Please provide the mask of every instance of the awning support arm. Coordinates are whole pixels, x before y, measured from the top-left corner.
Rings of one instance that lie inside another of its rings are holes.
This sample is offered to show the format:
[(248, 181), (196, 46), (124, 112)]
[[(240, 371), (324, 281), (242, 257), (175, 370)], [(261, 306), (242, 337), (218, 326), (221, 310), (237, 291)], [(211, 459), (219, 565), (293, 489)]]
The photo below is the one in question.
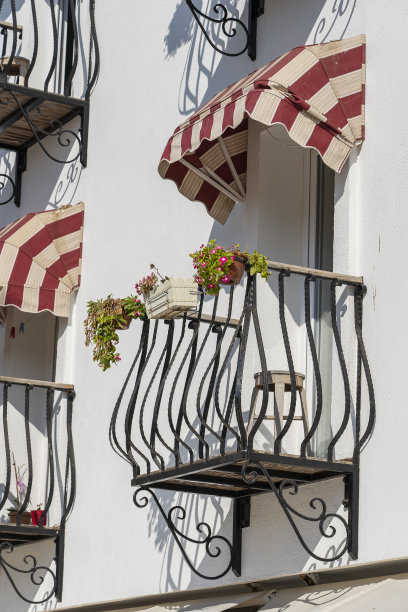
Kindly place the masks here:
[(218, 137), (217, 139), (223, 153), (224, 157), (228, 164), (230, 170), (234, 178), (243, 199), (245, 200), (246, 194), (240, 179), (235, 166), (233, 163), (228, 151), (228, 150), (222, 137)]
[[(213, 171), (206, 167), (206, 170), (209, 174), (207, 174), (187, 161), (183, 158), (180, 158), (180, 163), (196, 174), (202, 179), (214, 187), (219, 191), (223, 193), (229, 198), (235, 201), (241, 202), (245, 200), (236, 192), (216, 175)], [(217, 181), (211, 178), (210, 174), (217, 177)]]

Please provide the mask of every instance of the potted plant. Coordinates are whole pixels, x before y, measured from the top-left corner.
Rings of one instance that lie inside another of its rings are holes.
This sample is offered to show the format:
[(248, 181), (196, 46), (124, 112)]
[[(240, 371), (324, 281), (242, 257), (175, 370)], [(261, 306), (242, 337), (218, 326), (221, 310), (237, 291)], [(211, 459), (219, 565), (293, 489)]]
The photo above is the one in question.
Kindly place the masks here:
[(46, 525), (46, 521), (47, 519), (46, 514), (41, 508), (42, 504), (38, 504), (36, 510), (31, 510), (31, 519), (32, 525), (37, 526), (44, 526)]
[(93, 360), (105, 371), (111, 367), (112, 363), (116, 364), (121, 360), (120, 355), (117, 351), (117, 346), (119, 341), (118, 330), (127, 329), (131, 320), (144, 317), (146, 313), (144, 304), (136, 297), (132, 295), (122, 298), (113, 298), (110, 293), (107, 298), (88, 302), (87, 318), (84, 320), (85, 334), (86, 338), (85, 345), (93, 344)]
[[(14, 470), (16, 491), (16, 496), (13, 501), (13, 506), (7, 509), (10, 523), (16, 524), (17, 516), (23, 505), (27, 489), (24, 479), (27, 470), (22, 471), (25, 465), (17, 466), (15, 460), (14, 453), (12, 453), (12, 461)], [(20, 514), (20, 525), (30, 525), (30, 511), (25, 511)]]
[(267, 264), (267, 258), (263, 255), (255, 250), (250, 255), (247, 250), (241, 251), (238, 244), (226, 249), (222, 246), (217, 244), (215, 238), (206, 245), (202, 244), (199, 250), (189, 255), (193, 260), (194, 269), (196, 270), (194, 277), (198, 284), (203, 286), (207, 294), (212, 295), (218, 295), (220, 289), (220, 285), (234, 285), (239, 284), (246, 266), (250, 275), (260, 274), (262, 278), (267, 279), (270, 274)]
[(170, 319), (176, 317), (185, 312), (196, 310), (197, 304), (197, 285), (191, 278), (185, 279), (162, 277), (153, 263), (150, 268), (156, 271), (141, 279), (135, 286), (136, 292), (143, 297), (145, 304), (147, 316), (151, 319)]

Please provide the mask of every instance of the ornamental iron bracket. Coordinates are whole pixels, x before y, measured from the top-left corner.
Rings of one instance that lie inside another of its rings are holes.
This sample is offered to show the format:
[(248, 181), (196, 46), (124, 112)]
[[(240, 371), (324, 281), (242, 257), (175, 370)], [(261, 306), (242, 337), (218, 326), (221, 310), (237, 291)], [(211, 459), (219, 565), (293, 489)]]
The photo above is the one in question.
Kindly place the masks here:
[[(187, 5), (206, 39), (214, 50), (226, 56), (233, 57), (239, 56), (247, 51), (248, 55), (253, 62), (256, 58), (257, 26), (257, 20), (264, 12), (264, 0), (249, 0), (248, 7), (248, 25), (236, 17), (229, 16), (227, 8), (221, 3), (216, 3), (212, 9), (216, 16), (209, 16), (199, 10), (191, 0), (186, 0)], [(203, 22), (214, 24), (220, 24), (223, 35), (229, 38), (234, 38), (239, 30), (244, 34), (246, 41), (245, 47), (236, 52), (229, 52), (220, 48), (211, 38)]]
[[(348, 552), (352, 560), (358, 557), (358, 498), (359, 476), (358, 466), (354, 466), (353, 471), (343, 477), (344, 483), (344, 497), (342, 503), (347, 512), (347, 519), (339, 513), (329, 511), (326, 503), (321, 497), (314, 497), (309, 501), (310, 513), (301, 512), (289, 503), (288, 496), (297, 496), (300, 487), (297, 482), (289, 478), (277, 485), (271, 472), (260, 462), (252, 462), (247, 461), (242, 468), (242, 480), (249, 485), (254, 485), (260, 476), (264, 477), (303, 548), (311, 557), (323, 562), (333, 562)], [(176, 521), (185, 521), (187, 514), (185, 508), (179, 505), (174, 506), (166, 513), (157, 496), (150, 487), (142, 486), (134, 494), (134, 503), (139, 509), (148, 505), (148, 494), (152, 497), (156, 504), (186, 562), (192, 571), (203, 579), (214, 580), (223, 577), (231, 569), (237, 577), (241, 576), (242, 550), (242, 530), (250, 525), (251, 496), (238, 497), (233, 499), (232, 541), (221, 535), (213, 535), (210, 525), (201, 521), (196, 527), (199, 537), (194, 538), (180, 531), (176, 525)], [(187, 554), (183, 541), (203, 546), (208, 557), (215, 559), (225, 555), (227, 560), (222, 570), (215, 575), (206, 575), (197, 569)], [(301, 520), (317, 525), (320, 536), (324, 539), (332, 539), (339, 533), (345, 537), (333, 544), (325, 556), (318, 555), (306, 542), (298, 525)]]
[[(250, 497), (238, 498), (233, 501), (233, 523), (232, 544), (225, 536), (213, 535), (210, 525), (201, 521), (196, 527), (199, 537), (193, 538), (181, 532), (176, 525), (176, 521), (184, 521), (186, 517), (186, 510), (180, 505), (174, 506), (166, 513), (155, 493), (149, 487), (140, 487), (134, 494), (134, 503), (139, 508), (146, 507), (148, 502), (147, 493), (153, 498), (159, 511), (166, 523), (187, 564), (193, 572), (203, 579), (214, 580), (221, 578), (231, 569), (236, 576), (241, 576), (242, 533), (242, 529), (250, 525)], [(225, 566), (218, 574), (208, 575), (201, 572), (194, 566), (183, 545), (183, 541), (204, 546), (207, 555), (214, 560), (225, 554), (227, 561)]]
[[(0, 544), (0, 567), (3, 571), (17, 595), (26, 603), (39, 605), (49, 601), (54, 595), (59, 602), (62, 598), (64, 546), (64, 534), (62, 530), (54, 539), (55, 545), (55, 555), (53, 559), (55, 563), (55, 572), (48, 567), (39, 565), (35, 556), (30, 554), (24, 556), (23, 560), (24, 565), (20, 567), (11, 563), (7, 556), (13, 554), (16, 543), (11, 541), (2, 541)], [(18, 577), (24, 577), (29, 578), (31, 584), (39, 588), (47, 578), (51, 581), (51, 586), (44, 594), (42, 599), (31, 599), (25, 595), (21, 587), (17, 585), (16, 581)]]

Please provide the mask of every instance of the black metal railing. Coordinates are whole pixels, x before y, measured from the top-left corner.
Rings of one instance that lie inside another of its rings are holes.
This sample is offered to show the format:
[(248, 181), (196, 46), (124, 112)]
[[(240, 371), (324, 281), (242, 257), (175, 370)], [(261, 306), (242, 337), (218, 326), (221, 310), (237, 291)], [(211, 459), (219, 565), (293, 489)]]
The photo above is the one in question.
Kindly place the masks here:
[[(135, 480), (144, 475), (162, 472), (170, 468), (191, 469), (201, 461), (208, 462), (215, 457), (226, 457), (244, 451), (252, 453), (261, 445), (263, 456), (270, 455), (274, 461), (287, 455), (301, 459), (318, 458), (329, 463), (339, 461), (355, 463), (372, 430), (375, 417), (374, 391), (362, 334), (362, 312), (365, 289), (361, 278), (270, 262), (271, 274), (269, 286), (247, 275), (246, 287), (222, 289), (219, 297), (209, 299), (201, 293), (198, 302), (198, 312), (178, 320), (152, 321), (135, 324), (138, 349), (112, 415), (109, 437), (114, 450), (132, 465)], [(278, 420), (271, 391), (270, 372), (285, 372), (288, 379), (284, 419), (273, 433), (264, 427), (268, 414)], [(308, 425), (299, 430), (299, 374), (302, 370), (306, 375)], [(326, 322), (326, 341), (318, 330), (323, 317)], [(254, 404), (258, 394), (260, 399), (256, 414)], [(330, 387), (322, 381), (330, 378)]]
[[(72, 428), (74, 389), (72, 385), (6, 377), (0, 377), (0, 383), (3, 387), (1, 407), (0, 458), (0, 565), (10, 581), (14, 590), (24, 601), (32, 603), (43, 603), (55, 595), (59, 601), (62, 595), (65, 525), (74, 503), (76, 483)], [(13, 565), (7, 553), (12, 553), (16, 544), (32, 544), (45, 538), (55, 542), (55, 572), (48, 566), (39, 566), (33, 553), (26, 557), (24, 568)], [(23, 588), (16, 582), (15, 576), (22, 578), (29, 577), (36, 590), (47, 575), (53, 585), (38, 598), (26, 595)], [(36, 504), (41, 505), (42, 514), (37, 517), (38, 523), (30, 524), (22, 520), (25, 512), (35, 508)], [(18, 510), (13, 524), (6, 514), (10, 507)]]
[[(1, 470), (1, 480), (4, 486), (0, 499), (0, 513), (16, 498), (13, 458), (17, 467), (21, 464), (25, 465), (23, 478), (24, 492), (16, 519), (16, 524), (20, 525), (23, 512), (38, 504), (31, 502), (34, 481), (44, 492), (43, 497), (34, 501), (41, 504), (45, 516), (50, 510), (56, 494), (56, 473), (65, 473), (60, 493), (61, 499), (58, 505), (61, 509), (60, 516), (52, 522), (61, 525), (65, 522), (73, 504), (75, 492), (75, 467), (72, 434), (72, 419), (74, 388), (70, 385), (5, 377), (0, 377), (0, 382), (3, 386), (2, 407), (2, 430), (1, 443), (3, 455), (0, 460)], [(56, 420), (61, 418), (65, 419), (65, 452), (56, 452)], [(46, 450), (41, 452), (38, 441), (46, 440)], [(44, 526), (44, 516), (40, 520), (38, 527)], [(37, 443), (33, 442), (33, 433), (37, 439)]]
[[(47, 6), (38, 0), (31, 0), (17, 12), (15, 0), (1, 0), (0, 8), (0, 33), (2, 41), (1, 74), (3, 79), (18, 76), (20, 85), (27, 87), (33, 86), (43, 91), (70, 96), (74, 78), (80, 78), (82, 85), (82, 93), (75, 98), (89, 99), (93, 87), (98, 77), (100, 62), (99, 50), (95, 22), (95, 0), (89, 0), (81, 3), (76, 0), (69, 0), (64, 14), (54, 0), (50, 0)], [(85, 29), (77, 27), (79, 23), (86, 23)], [(19, 67), (24, 59), (24, 72)], [(23, 25), (18, 20), (23, 20)]]

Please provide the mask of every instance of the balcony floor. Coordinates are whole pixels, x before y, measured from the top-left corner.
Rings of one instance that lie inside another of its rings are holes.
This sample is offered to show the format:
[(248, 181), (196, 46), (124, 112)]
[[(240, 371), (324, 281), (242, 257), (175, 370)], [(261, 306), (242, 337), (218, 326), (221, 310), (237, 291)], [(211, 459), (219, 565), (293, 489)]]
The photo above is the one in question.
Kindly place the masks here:
[(56, 120), (63, 125), (83, 112), (84, 108), (88, 106), (87, 101), (22, 86), (6, 82), (0, 82), (0, 148), (18, 151), (26, 149), (38, 142), (24, 115), (28, 116), (34, 127), (39, 140), (53, 131), (49, 124)]
[[(224, 454), (175, 467), (139, 475), (132, 480), (132, 486), (147, 486), (152, 488), (182, 491), (231, 497), (239, 497), (270, 492), (270, 486), (266, 478), (257, 465), (260, 461), (277, 487), (285, 480), (294, 480), (298, 485), (325, 480), (353, 472), (353, 464), (351, 460), (333, 461), (310, 457), (306, 458), (253, 451), (238, 451)], [(249, 467), (245, 470), (248, 476), (252, 471), (258, 474), (257, 481), (250, 485), (244, 482), (241, 472), (243, 465), (249, 460)]]
[(5, 542), (10, 542), (16, 545), (28, 544), (29, 543), (36, 542), (47, 539), (55, 539), (59, 532), (59, 526), (51, 527), (42, 527), (30, 525), (17, 525), (7, 522), (0, 522), (0, 543)]

